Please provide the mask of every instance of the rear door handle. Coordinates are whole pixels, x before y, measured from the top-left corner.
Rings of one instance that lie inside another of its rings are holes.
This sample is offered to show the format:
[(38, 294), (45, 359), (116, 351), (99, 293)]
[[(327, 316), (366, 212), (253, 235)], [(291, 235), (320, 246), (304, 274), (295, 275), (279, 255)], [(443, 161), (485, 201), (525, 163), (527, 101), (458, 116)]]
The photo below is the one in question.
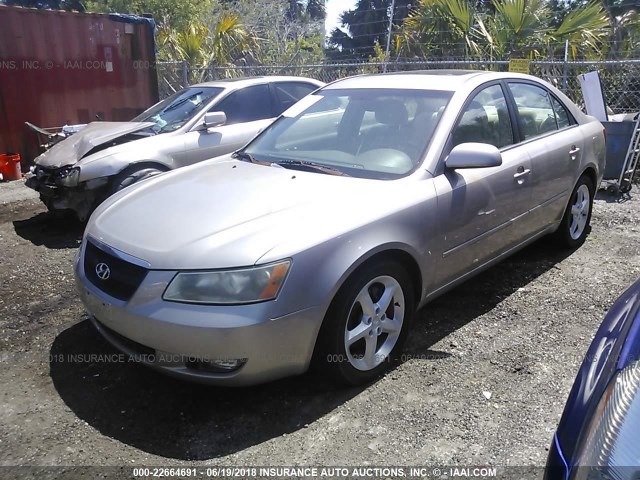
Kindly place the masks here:
[(572, 146), (572, 148), (569, 152), (571, 159), (574, 160), (576, 159), (576, 155), (580, 152), (580, 148), (575, 146)]
[(530, 174), (531, 173), (530, 169), (524, 169), (521, 171), (517, 171), (519, 172), (513, 175), (514, 179), (520, 179)]

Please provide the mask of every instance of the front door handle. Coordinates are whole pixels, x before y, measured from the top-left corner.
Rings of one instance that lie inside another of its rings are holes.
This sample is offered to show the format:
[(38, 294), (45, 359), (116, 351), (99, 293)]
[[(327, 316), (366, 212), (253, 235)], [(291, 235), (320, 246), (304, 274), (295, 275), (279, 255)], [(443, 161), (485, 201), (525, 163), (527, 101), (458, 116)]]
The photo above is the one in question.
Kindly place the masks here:
[(530, 169), (524, 169), (523, 170), (521, 166), (519, 170), (517, 171), (519, 172), (513, 175), (514, 179), (520, 179), (530, 174), (531, 173)]

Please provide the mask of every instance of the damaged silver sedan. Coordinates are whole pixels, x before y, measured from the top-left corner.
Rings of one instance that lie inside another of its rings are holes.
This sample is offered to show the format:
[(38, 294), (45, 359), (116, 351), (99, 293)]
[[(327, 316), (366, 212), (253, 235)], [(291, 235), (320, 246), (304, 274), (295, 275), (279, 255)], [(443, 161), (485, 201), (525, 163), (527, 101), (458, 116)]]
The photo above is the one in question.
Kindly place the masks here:
[(324, 83), (311, 79), (298, 77), (257, 77), (249, 79), (210, 82), (192, 86), (178, 92), (148, 109), (130, 122), (93, 122), (36, 158), (31, 176), (25, 184), (40, 193), (40, 198), (50, 211), (72, 210), (81, 221), (86, 219), (96, 206), (109, 196), (127, 186), (157, 174), (231, 152), (243, 146), (278, 115)]

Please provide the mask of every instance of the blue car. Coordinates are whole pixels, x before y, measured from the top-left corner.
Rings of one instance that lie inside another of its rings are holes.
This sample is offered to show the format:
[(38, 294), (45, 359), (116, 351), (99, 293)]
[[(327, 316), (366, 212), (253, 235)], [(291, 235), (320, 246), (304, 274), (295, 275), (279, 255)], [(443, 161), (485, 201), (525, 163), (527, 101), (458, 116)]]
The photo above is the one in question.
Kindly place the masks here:
[(570, 394), (557, 430), (553, 438), (548, 459), (545, 479), (554, 480), (610, 479), (621, 480), (637, 480), (640, 476), (640, 278), (619, 297), (607, 314), (594, 339), (582, 364)]

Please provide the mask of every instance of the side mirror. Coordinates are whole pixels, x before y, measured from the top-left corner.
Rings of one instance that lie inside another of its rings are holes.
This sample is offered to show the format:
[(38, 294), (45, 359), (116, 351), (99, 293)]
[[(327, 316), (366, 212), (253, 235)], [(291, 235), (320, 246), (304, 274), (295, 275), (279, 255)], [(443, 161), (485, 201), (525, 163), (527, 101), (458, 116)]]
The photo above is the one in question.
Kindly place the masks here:
[(209, 112), (205, 113), (204, 120), (204, 127), (209, 128), (224, 125), (227, 120), (226, 114), (223, 112), (217, 111), (219, 112)]
[(483, 168), (499, 166), (503, 163), (500, 151), (495, 146), (482, 143), (463, 143), (453, 148), (445, 162), (446, 167), (450, 169), (477, 168)]

